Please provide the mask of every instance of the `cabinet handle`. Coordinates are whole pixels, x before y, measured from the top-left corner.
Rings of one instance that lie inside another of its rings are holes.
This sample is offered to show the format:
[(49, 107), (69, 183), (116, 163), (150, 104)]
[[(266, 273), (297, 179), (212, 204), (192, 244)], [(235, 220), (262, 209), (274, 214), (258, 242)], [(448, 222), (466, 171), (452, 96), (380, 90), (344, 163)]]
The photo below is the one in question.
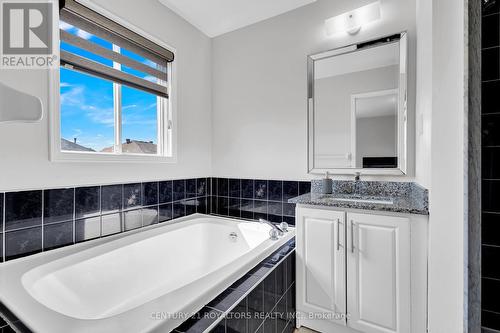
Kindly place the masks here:
[(341, 250), (340, 249), (340, 219), (337, 219), (337, 251)]
[(351, 252), (354, 253), (354, 222), (355, 221), (351, 220), (351, 227), (350, 225), (351, 229)]

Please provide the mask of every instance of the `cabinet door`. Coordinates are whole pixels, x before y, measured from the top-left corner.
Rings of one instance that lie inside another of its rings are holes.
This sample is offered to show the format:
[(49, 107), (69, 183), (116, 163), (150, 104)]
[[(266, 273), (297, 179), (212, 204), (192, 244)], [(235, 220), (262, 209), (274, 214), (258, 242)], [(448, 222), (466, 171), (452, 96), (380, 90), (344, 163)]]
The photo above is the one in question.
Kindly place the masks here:
[(322, 316), (316, 319), (328, 319), (333, 322), (345, 325), (346, 300), (345, 269), (345, 213), (327, 210), (302, 208), (297, 208), (297, 234), (296, 238), (297, 254), (297, 310), (300, 312), (317, 314)]
[(348, 246), (347, 253), (347, 300), (348, 326), (366, 333), (392, 332), (403, 333), (410, 332), (410, 230), (409, 219), (400, 217), (347, 213), (347, 240)]

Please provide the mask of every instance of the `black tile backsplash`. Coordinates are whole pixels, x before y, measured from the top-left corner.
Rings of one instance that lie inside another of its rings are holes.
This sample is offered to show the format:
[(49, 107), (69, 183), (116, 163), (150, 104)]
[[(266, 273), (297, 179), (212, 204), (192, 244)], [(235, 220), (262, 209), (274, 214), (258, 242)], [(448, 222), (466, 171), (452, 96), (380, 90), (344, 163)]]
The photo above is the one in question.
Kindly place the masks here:
[(482, 102), (481, 114), (500, 113), (500, 100), (497, 96), (497, 92), (500, 91), (500, 81), (490, 81), (482, 83), (481, 94), (481, 104)]
[(243, 219), (257, 220), (261, 218), (266, 219), (278, 223), (283, 221), (291, 224), (295, 224), (295, 204), (287, 203), (288, 199), (295, 197), (301, 194), (309, 193), (311, 188), (310, 182), (306, 181), (295, 181), (238, 179), (212, 178), (212, 182), (218, 190), (213, 194), (212, 210), (212, 214), (234, 217), (239, 217)]
[(496, 14), (485, 16), (482, 20), (482, 43), (481, 47), (484, 48), (496, 47), (500, 45), (499, 15), (497, 12)]
[(37, 226), (42, 224), (42, 191), (35, 191), (11, 192), (5, 194), (5, 231), (13, 230)]
[(498, 0), (481, 0), (482, 2), (482, 15), (484, 16), (492, 14), (497, 13), (500, 11), (500, 1)]
[(131, 209), (142, 206), (142, 193), (141, 186), (140, 182), (135, 184), (127, 184), (123, 185), (123, 208), (126, 209)]
[(156, 205), (159, 203), (158, 198), (158, 182), (151, 182), (147, 183), (143, 183), (142, 186), (142, 191), (143, 205), (145, 206)]
[(500, 48), (492, 48), (488, 49), (482, 49), (482, 81), (498, 80), (500, 77)]
[(86, 217), (95, 216), (100, 214), (100, 186), (94, 186), (92, 187), (81, 187), (75, 189), (75, 217), (78, 218)]
[[(60, 247), (140, 228), (196, 213), (218, 215), (250, 220), (267, 219), (275, 223), (286, 222), (294, 225), (295, 204), (287, 203), (288, 199), (310, 189), (310, 182), (221, 178), (193, 178), (180, 180), (54, 189), (0, 193), (0, 262)], [(489, 191), (498, 191), (494, 185)], [(493, 200), (492, 208), (497, 209)], [(496, 228), (493, 223), (490, 228)]]
[(69, 189), (58, 189), (48, 190), (44, 191), (44, 223), (48, 223), (66, 221), (73, 219), (74, 209), (74, 189), (73, 188)]

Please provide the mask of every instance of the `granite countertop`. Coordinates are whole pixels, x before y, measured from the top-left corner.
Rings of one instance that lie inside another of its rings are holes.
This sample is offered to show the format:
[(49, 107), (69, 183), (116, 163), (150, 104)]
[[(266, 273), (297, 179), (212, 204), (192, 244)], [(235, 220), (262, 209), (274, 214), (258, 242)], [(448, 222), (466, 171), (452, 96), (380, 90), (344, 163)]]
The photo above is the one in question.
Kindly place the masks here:
[(342, 190), (339, 190), (338, 184), (335, 184), (333, 194), (314, 193), (314, 183), (312, 192), (290, 199), (288, 203), (355, 209), (382, 211), (424, 215), (429, 215), (428, 207), (427, 190), (421, 188), (411, 183), (400, 185), (396, 183), (380, 183), (376, 184), (378, 188), (374, 189), (374, 185), (367, 182), (361, 187), (365, 189), (358, 192), (353, 192), (349, 189), (345, 191), (346, 185), (351, 186), (347, 183), (341, 185)]

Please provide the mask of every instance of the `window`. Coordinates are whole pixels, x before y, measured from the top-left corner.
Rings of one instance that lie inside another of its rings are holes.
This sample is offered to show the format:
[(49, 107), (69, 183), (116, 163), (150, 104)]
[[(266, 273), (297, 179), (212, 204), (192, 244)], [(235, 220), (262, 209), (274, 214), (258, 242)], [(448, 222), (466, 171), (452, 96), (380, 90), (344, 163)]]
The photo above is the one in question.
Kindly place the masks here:
[(72, 0), (67, 0), (62, 3), (60, 14), (60, 35), (61, 67), (59, 71), (60, 92), (59, 99), (60, 110), (58, 120), (58, 139), (60, 146), (56, 155), (75, 159), (75, 156), (110, 159), (127, 156), (138, 159), (142, 156), (172, 157), (173, 110), (170, 96), (172, 88), (171, 81), (173, 53), (165, 48), (84, 6)]

